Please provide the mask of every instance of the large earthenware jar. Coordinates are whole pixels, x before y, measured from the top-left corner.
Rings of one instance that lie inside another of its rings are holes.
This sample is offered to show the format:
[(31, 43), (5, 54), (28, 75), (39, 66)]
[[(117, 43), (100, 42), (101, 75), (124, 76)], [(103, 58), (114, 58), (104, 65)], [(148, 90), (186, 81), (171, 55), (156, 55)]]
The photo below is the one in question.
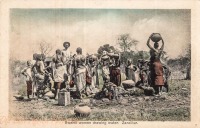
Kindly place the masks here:
[(151, 40), (154, 42), (159, 42), (162, 38), (160, 34), (158, 33), (153, 33), (152, 37), (151, 35)]

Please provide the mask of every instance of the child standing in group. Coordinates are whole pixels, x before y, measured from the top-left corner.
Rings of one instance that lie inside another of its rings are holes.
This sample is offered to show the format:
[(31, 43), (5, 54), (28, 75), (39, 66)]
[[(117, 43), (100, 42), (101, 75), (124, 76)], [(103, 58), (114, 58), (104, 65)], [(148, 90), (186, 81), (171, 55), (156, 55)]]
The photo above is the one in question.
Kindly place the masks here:
[(21, 73), (26, 77), (27, 90), (27, 94), (28, 100), (30, 98), (29, 95), (32, 95), (32, 80), (33, 82), (32, 78), (32, 74), (31, 67), (32, 69), (31, 65), (32, 67), (31, 61), (27, 61), (27, 66), (23, 69)]

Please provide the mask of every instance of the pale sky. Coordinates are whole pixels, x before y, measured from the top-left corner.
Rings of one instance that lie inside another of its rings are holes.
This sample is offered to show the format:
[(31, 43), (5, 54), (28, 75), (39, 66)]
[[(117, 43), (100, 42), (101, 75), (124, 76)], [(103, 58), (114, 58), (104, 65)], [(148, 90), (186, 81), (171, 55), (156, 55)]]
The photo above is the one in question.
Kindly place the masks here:
[(137, 48), (140, 50), (148, 51), (149, 50), (146, 44), (147, 40), (151, 33), (160, 33), (163, 38), (165, 42), (165, 46), (164, 50), (168, 53), (169, 57), (174, 58), (184, 53), (184, 49), (186, 48), (187, 44), (191, 42), (191, 28), (190, 24), (191, 21), (190, 10), (161, 10), (117, 9), (12, 9), (10, 15), (10, 54), (12, 58), (23, 60), (27, 60), (32, 59), (32, 54), (39, 51), (39, 43), (44, 41), (53, 44), (53, 49), (50, 55), (53, 55), (56, 49), (63, 49), (63, 42), (67, 41), (71, 43), (70, 51), (74, 54), (77, 47), (82, 47), (84, 53), (97, 53), (97, 49), (101, 46), (108, 43), (116, 47), (117, 39), (119, 35), (129, 33), (131, 37), (139, 41)]

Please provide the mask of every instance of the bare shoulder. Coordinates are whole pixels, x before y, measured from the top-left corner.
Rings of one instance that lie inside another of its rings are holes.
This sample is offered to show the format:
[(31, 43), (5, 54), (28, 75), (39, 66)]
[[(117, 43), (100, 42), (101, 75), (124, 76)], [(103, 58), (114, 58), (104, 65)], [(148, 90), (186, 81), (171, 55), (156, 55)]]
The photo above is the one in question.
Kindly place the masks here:
[(38, 65), (44, 65), (43, 61), (38, 61)]

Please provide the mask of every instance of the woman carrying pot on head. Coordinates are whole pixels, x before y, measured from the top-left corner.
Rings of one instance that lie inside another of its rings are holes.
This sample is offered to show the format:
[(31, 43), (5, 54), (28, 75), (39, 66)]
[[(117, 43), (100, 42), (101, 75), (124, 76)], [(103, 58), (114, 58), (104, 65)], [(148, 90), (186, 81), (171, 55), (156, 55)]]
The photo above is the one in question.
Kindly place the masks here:
[(118, 53), (113, 53), (115, 54), (111, 55), (111, 61), (112, 59), (110, 66), (109, 65), (110, 75), (110, 82), (114, 83), (115, 85), (120, 86), (121, 84), (121, 78), (120, 63), (121, 63), (120, 60), (120, 54)]
[[(163, 71), (162, 64), (160, 60), (160, 58), (162, 54), (164, 47), (164, 42), (160, 34), (156, 33), (152, 33), (154, 34), (151, 34), (147, 42), (147, 45), (150, 49), (150, 56), (151, 56), (150, 60), (150, 64), (151, 80), (151, 84), (154, 86), (155, 90), (155, 94), (156, 94), (160, 95), (162, 91), (162, 88), (164, 85)], [(151, 40), (154, 42), (154, 46), (153, 48), (150, 44), (150, 40)], [(158, 43), (161, 39), (162, 43), (162, 44), (160, 48), (159, 47), (159, 43)]]
[(100, 62), (102, 66), (102, 76), (104, 84), (110, 82), (110, 72), (109, 67), (110, 57), (108, 56), (106, 51), (103, 51), (103, 54), (100, 59)]

